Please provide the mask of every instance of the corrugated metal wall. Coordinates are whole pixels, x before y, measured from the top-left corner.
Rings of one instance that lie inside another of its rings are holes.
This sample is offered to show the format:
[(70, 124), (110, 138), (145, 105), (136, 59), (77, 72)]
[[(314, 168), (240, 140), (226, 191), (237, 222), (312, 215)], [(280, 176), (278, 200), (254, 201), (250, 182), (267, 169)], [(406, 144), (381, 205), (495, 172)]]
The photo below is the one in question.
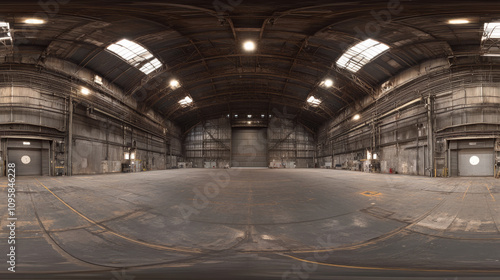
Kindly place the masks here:
[(192, 162), (194, 168), (203, 168), (206, 162), (215, 162), (218, 168), (222, 168), (229, 164), (231, 155), (231, 127), (230, 120), (225, 118), (211, 120), (205, 121), (194, 127), (186, 136), (184, 141), (185, 157), (187, 162)]
[(272, 118), (270, 121), (267, 134), (268, 134), (268, 158), (269, 162), (281, 163), (294, 163), (297, 168), (310, 168), (314, 167), (315, 148), (314, 135), (303, 126), (290, 119), (278, 118)]
[[(267, 128), (266, 166), (269, 166), (270, 162), (275, 162), (277, 166), (281, 167), (292, 164), (298, 168), (314, 167), (315, 145), (314, 135), (303, 126), (289, 119), (272, 117)], [(211, 120), (196, 126), (187, 134), (184, 144), (186, 161), (193, 162), (193, 167), (203, 167), (205, 162), (216, 162), (218, 168), (223, 167), (229, 163), (231, 155), (231, 124), (229, 118), (220, 118), (222, 119)]]
[[(401, 174), (428, 175), (458, 175), (458, 154), (452, 151), (448, 153), (445, 142), (460, 138), (480, 139), (485, 137), (500, 138), (500, 91), (498, 87), (500, 80), (500, 68), (475, 64), (475, 66), (450, 68), (446, 61), (436, 60), (408, 70), (391, 80), (392, 88), (385, 92), (380, 91), (378, 100), (360, 113), (362, 118), (358, 121), (352, 120), (352, 115), (356, 113), (352, 108), (345, 109), (337, 118), (319, 128), (318, 155), (320, 165), (334, 157), (334, 163), (349, 167), (361, 158), (366, 158), (367, 151), (376, 152), (380, 160), (382, 172), (387, 172), (391, 169)], [(429, 123), (425, 98), (431, 96), (435, 100), (434, 113), (431, 122), (434, 126), (433, 150), (435, 170), (430, 169), (428, 145)], [(454, 63), (473, 63), (467, 60)]]
[[(123, 102), (128, 103), (131, 107), (127, 107), (114, 99), (94, 91), (89, 97), (75, 100), (73, 122), (73, 150), (72, 159), (74, 164), (72, 170), (74, 175), (81, 174), (95, 174), (111, 172), (120, 172), (125, 150), (131, 147), (132, 142), (136, 143), (137, 159), (142, 169), (153, 170), (168, 168), (177, 164), (177, 158), (182, 157), (181, 130), (177, 126), (168, 121), (163, 121), (165, 131), (151, 119), (147, 119), (130, 108), (137, 105), (128, 100)], [(66, 162), (69, 103), (68, 98), (70, 91), (82, 87), (77, 84), (73, 86), (60, 86), (57, 79), (46, 73), (33, 75), (14, 70), (0, 77), (0, 137), (43, 137), (59, 143), (58, 148), (52, 155), (47, 151), (42, 151), (42, 156), (50, 158), (43, 162), (43, 174), (47, 174), (56, 167), (45, 164), (54, 159), (54, 165)], [(4, 143), (0, 148), (0, 158), (5, 159), (7, 155), (7, 149)], [(4, 174), (5, 166), (3, 159), (0, 164), (1, 174)], [(83, 74), (87, 75), (88, 70), (81, 70)], [(105, 115), (93, 108), (99, 108)], [(66, 79), (60, 83), (69, 83)], [(109, 85), (114, 90), (119, 90)], [(107, 88), (106, 93), (111, 93)], [(77, 97), (78, 93), (72, 92)], [(116, 119), (109, 116), (115, 115)]]

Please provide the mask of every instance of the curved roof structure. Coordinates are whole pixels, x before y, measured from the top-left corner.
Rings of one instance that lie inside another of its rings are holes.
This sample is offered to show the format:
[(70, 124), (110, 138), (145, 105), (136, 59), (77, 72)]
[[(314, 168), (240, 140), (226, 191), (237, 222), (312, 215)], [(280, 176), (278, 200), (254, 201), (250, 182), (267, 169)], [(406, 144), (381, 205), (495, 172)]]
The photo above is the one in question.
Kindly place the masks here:
[[(268, 115), (277, 110), (295, 116), (299, 122), (313, 129), (335, 116), (344, 108), (358, 106), (361, 99), (377, 97), (377, 88), (393, 75), (427, 60), (441, 57), (478, 56), (482, 51), (484, 24), (495, 21), (500, 6), (477, 2), (453, 1), (319, 1), (264, 1), (258, 0), (214, 1), (62, 1), (56, 6), (7, 0), (0, 5), (0, 14), (6, 15), (2, 20), (9, 23), (13, 39), (21, 54), (39, 61), (49, 56), (64, 59), (91, 70), (120, 87), (129, 96), (133, 96), (146, 108), (150, 108), (187, 129), (203, 119), (238, 114)], [(374, 57), (354, 73), (335, 64), (349, 48), (370, 38), (388, 46), (388, 50)], [(141, 72), (142, 65), (131, 64), (106, 48), (124, 38), (146, 48), (161, 64)], [(241, 47), (248, 39), (256, 43), (256, 49), (250, 53)], [(26, 24), (25, 19), (34, 17), (45, 20), (45, 24)], [(192, 98), (192, 105), (184, 106), (178, 102), (186, 97)], [(468, 19), (466, 24), (450, 24), (454, 19)], [(320, 101), (319, 105), (306, 102), (311, 96)], [(169, 83), (176, 79), (181, 85), (173, 88)], [(329, 78), (333, 83), (329, 88), (322, 82)]]

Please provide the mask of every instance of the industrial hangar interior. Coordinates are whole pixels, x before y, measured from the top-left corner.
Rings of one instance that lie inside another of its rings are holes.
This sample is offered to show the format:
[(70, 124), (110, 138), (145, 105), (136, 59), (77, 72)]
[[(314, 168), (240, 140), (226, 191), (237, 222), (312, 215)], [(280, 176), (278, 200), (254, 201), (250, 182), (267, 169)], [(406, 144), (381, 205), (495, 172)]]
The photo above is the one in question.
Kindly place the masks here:
[(496, 279), (500, 273), (500, 186), (496, 177), (500, 170), (500, 3), (493, 1), (278, 1), (244, 0), (101, 1), (61, 0), (21, 1), (4, 0), (0, 4), (0, 239), (1, 279), (409, 279)]

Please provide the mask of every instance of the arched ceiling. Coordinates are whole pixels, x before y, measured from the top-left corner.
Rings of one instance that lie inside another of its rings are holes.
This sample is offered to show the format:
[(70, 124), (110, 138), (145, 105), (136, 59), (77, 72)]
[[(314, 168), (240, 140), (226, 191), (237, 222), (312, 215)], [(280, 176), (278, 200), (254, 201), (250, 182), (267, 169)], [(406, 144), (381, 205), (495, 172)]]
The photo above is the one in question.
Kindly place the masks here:
[[(351, 106), (357, 107), (360, 99), (374, 95), (374, 89), (392, 76), (423, 61), (435, 58), (479, 54), (484, 22), (500, 19), (500, 3), (492, 1), (313, 1), (212, 0), (208, 1), (62, 1), (56, 5), (40, 5), (43, 1), (16, 1), (6, 0), (0, 6), (0, 17), (11, 24), (17, 52), (34, 55), (40, 58), (55, 57), (67, 60), (94, 71), (123, 89), (130, 96), (134, 96), (144, 108), (152, 108), (165, 117), (186, 128), (204, 119), (237, 114), (282, 114), (295, 117), (300, 122), (313, 129), (338, 114), (341, 109)], [(106, 50), (106, 46), (124, 38), (140, 43), (164, 63), (165, 68), (148, 76)], [(348, 47), (369, 37), (391, 46), (390, 50), (373, 61), (354, 74), (336, 67), (335, 63)], [(24, 18), (39, 16), (49, 19), (44, 25), (30, 26), (23, 23)], [(254, 40), (258, 46), (256, 52), (248, 53), (242, 50), (241, 45), (246, 40)], [(449, 25), (448, 19), (467, 18), (472, 22), (464, 25)], [(184, 108), (177, 102), (188, 95), (195, 101), (192, 106)], [(306, 101), (311, 94), (322, 101), (320, 107), (311, 107)], [(168, 82), (174, 78), (181, 82), (182, 88), (171, 90)], [(326, 88), (319, 85), (327, 77), (334, 81), (334, 87)]]

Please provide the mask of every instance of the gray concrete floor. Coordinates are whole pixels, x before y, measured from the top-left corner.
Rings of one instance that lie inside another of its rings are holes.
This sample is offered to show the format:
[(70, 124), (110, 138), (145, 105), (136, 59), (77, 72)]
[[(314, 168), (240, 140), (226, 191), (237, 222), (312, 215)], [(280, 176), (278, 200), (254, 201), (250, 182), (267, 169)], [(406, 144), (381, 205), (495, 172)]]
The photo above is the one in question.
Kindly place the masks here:
[(318, 169), (273, 170), (267, 169), (233, 169), (227, 170), (182, 169), (140, 173), (66, 177), (17, 177), (17, 256), (16, 273), (7, 272), (7, 179), (0, 177), (0, 247), (1, 279), (305, 279), (457, 279), (500, 279), (500, 181), (490, 178), (432, 178)]

